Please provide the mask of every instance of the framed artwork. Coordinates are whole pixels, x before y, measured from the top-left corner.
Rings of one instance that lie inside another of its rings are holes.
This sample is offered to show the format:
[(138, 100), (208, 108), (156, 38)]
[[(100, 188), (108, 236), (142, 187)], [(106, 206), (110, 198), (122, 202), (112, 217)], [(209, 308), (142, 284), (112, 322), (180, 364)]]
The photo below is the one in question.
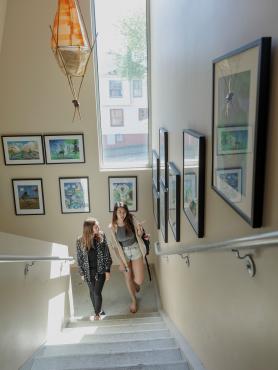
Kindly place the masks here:
[(159, 132), (159, 150), (160, 170), (160, 179), (167, 189), (168, 185), (168, 135), (168, 131), (160, 127)]
[(153, 202), (153, 212), (156, 223), (157, 229), (161, 228), (160, 227), (160, 203), (159, 192), (157, 192), (155, 185), (152, 186)]
[(168, 217), (169, 223), (173, 233), (174, 237), (177, 242), (180, 241), (180, 185), (181, 179), (180, 172), (172, 162), (168, 162), (168, 174), (169, 178), (168, 189)]
[(44, 202), (43, 193), (42, 179), (38, 178), (36, 179), (12, 179), (13, 194), (14, 198), (15, 211), (16, 215), (41, 215), (45, 214)]
[(204, 216), (205, 182), (205, 136), (191, 129), (183, 130), (183, 209), (185, 214), (198, 237), (201, 238), (204, 236)]
[(159, 192), (159, 183), (160, 175), (159, 166), (160, 166), (159, 162), (159, 157), (156, 151), (154, 150), (152, 150), (152, 182), (158, 192)]
[(160, 181), (160, 194), (159, 192), (160, 198), (160, 230), (162, 234), (165, 243), (169, 242), (168, 241), (168, 192), (162, 181)]
[(240, 168), (229, 169), (227, 168), (225, 169), (217, 169), (216, 172), (216, 181), (218, 189), (230, 202), (236, 203), (241, 201), (242, 189), (242, 169)]
[(137, 211), (137, 176), (128, 177), (122, 176), (114, 177), (109, 175), (108, 179), (109, 195), (109, 211), (113, 213), (114, 206), (116, 202), (124, 202), (128, 207), (129, 211)]
[(271, 48), (271, 37), (264, 37), (218, 58), (213, 61), (213, 85), (212, 154), (212, 188), (246, 221), (253, 227), (260, 227), (262, 223), (264, 176), (265, 168), (266, 134), (268, 115), (268, 106)]
[(3, 148), (5, 165), (21, 165), (42, 164), (44, 163), (44, 159), (42, 139), (42, 135), (21, 135), (19, 136), (2, 136), (2, 144)]
[(63, 214), (68, 213), (90, 213), (89, 188), (89, 181), (88, 177), (60, 177), (59, 180), (60, 191), (61, 207), (61, 211)]
[(85, 161), (84, 143), (83, 134), (57, 134), (55, 135), (44, 135), (44, 139), (46, 159), (46, 164), (84, 163)]

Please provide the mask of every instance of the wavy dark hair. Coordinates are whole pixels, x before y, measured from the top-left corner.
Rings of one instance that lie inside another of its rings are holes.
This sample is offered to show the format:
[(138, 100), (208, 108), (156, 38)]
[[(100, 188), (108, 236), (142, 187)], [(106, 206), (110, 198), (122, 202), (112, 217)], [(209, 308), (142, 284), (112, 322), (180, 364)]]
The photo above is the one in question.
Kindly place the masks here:
[(99, 233), (94, 235), (93, 232), (93, 228), (95, 224), (99, 224), (98, 220), (94, 218), (88, 218), (84, 221), (83, 226), (82, 242), (84, 247), (89, 251), (92, 246), (92, 239), (96, 239), (97, 241), (102, 242), (103, 240), (103, 231), (99, 229)]
[(126, 216), (124, 220), (124, 224), (127, 235), (130, 235), (135, 232), (133, 217), (133, 216), (130, 212), (127, 206), (124, 202), (116, 202), (114, 206), (113, 214), (112, 219), (112, 224), (114, 227), (117, 226), (117, 212), (118, 208), (124, 208), (126, 212)]

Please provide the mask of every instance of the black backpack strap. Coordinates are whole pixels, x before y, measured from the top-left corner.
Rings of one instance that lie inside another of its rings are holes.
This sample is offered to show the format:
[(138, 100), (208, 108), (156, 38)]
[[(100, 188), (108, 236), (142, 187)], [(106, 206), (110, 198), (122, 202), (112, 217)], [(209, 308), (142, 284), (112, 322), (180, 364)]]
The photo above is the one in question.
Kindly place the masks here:
[(147, 258), (146, 254), (145, 256), (145, 260), (148, 271), (149, 278), (150, 282), (152, 279), (150, 269)]

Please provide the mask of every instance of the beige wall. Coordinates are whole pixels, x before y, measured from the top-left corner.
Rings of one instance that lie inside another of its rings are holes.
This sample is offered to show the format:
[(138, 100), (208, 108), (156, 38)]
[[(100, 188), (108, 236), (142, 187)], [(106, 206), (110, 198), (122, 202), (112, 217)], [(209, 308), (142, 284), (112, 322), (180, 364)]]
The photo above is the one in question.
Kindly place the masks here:
[[(58, 332), (73, 312), (71, 291), (69, 263), (57, 261), (49, 262), (35, 262), (34, 266), (30, 267), (28, 274), (24, 276), (24, 269), (26, 262), (1, 263), (0, 270), (0, 294), (1, 298), (0, 313), (0, 348), (1, 370), (17, 370), (45, 340)], [(64, 257), (68, 256), (68, 250), (66, 246), (0, 232), (0, 254), (20, 255), (24, 254), (34, 256), (57, 256)]]
[[(278, 179), (277, 163), (278, 117), (278, 73), (277, 46), (278, 30), (276, 16), (278, 12), (278, 1), (268, 0), (262, 2), (258, 0), (229, 1), (201, 0), (194, 1), (178, 0), (172, 2), (164, 0), (152, 0), (151, 5), (152, 94), (153, 147), (158, 148), (158, 128), (163, 127), (169, 130), (169, 157), (182, 172), (182, 129), (192, 128), (205, 134), (207, 139), (205, 222), (205, 238), (198, 241), (183, 212), (181, 212), (181, 242), (185, 244), (218, 241), (278, 229), (278, 197), (275, 190)], [(157, 259), (156, 266), (163, 306), (170, 317), (180, 329), (208, 370), (248, 370), (277, 369), (278, 357), (277, 349), (278, 337), (277, 304), (278, 298), (276, 284), (278, 273), (274, 262), (278, 257), (278, 251), (274, 249), (256, 251), (257, 276), (251, 279), (240, 261), (231, 253), (195, 254), (191, 256), (191, 265), (188, 269), (183, 259), (175, 256), (165, 259)], [(263, 228), (254, 230), (211, 189), (211, 166), (212, 60), (262, 36), (273, 36), (273, 44), (270, 111), (266, 173)], [(170, 243), (174, 242), (169, 228)]]
[(5, 18), (6, 10), (7, 0), (0, 0), (0, 54), (1, 52), (2, 40), (4, 28)]
[[(52, 24), (57, 4), (57, 0), (29, 0), (28, 2), (19, 0), (9, 0), (7, 10), (5, 31), (0, 62), (0, 78), (1, 82), (0, 99), (0, 134), (28, 134), (34, 133), (38, 134), (84, 132), (86, 164), (62, 165), (5, 166), (2, 151), (0, 155), (0, 178), (1, 230), (40, 239), (59, 242), (69, 245), (71, 253), (75, 253), (75, 238), (81, 233), (83, 220), (90, 214), (61, 214), (60, 205), (59, 185), (58, 180), (59, 176), (89, 176), (91, 209), (91, 215), (99, 219), (103, 228), (107, 232), (107, 226), (111, 221), (112, 214), (108, 212), (108, 175), (138, 175), (138, 208), (137, 217), (141, 220), (146, 220), (148, 229), (154, 236), (151, 195), (151, 170), (110, 172), (100, 172), (98, 164), (98, 148), (94, 86), (93, 69), (91, 62), (84, 81), (80, 98), (82, 121), (72, 123), (73, 111), (72, 99), (66, 78), (59, 68), (50, 48), (50, 32), (49, 25)], [(11, 178), (38, 178), (43, 178), (43, 185), (46, 214), (42, 216), (15, 216), (11, 183)], [(86, 19), (89, 19), (89, 0), (82, 0), (80, 3), (83, 8)]]

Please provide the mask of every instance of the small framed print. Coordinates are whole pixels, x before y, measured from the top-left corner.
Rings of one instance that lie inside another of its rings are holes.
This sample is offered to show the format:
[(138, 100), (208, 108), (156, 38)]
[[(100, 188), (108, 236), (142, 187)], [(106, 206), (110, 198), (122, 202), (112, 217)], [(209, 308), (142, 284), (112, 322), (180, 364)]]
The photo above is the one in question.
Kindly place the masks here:
[(169, 178), (168, 189), (168, 214), (169, 224), (172, 230), (176, 242), (180, 241), (180, 176), (180, 172), (175, 165), (171, 162), (169, 162), (168, 167), (168, 174)]
[(137, 211), (137, 176), (126, 177), (124, 176), (112, 177), (114, 176), (108, 176), (109, 198), (109, 211), (113, 213), (115, 203), (120, 202), (124, 202), (128, 207), (129, 211), (133, 212)]
[(159, 150), (160, 170), (160, 179), (167, 189), (168, 185), (168, 131), (160, 127), (159, 132)]
[(53, 135), (44, 135), (44, 139), (46, 158), (46, 163), (49, 164), (84, 163), (85, 161), (84, 143), (83, 134), (57, 134)]
[(13, 192), (14, 198), (15, 211), (16, 215), (45, 215), (43, 192), (42, 179), (12, 179)]
[(88, 177), (60, 177), (59, 180), (60, 191), (61, 207), (61, 211), (63, 214), (70, 213), (90, 213), (89, 188), (89, 181)]
[(158, 229), (160, 229), (160, 202), (159, 193), (157, 191), (155, 186), (153, 184), (152, 188), (153, 200), (153, 212), (156, 223), (157, 230)]
[(155, 187), (158, 193), (159, 192), (159, 188), (160, 170), (159, 172), (160, 168), (159, 169), (160, 164), (159, 157), (156, 151), (154, 149), (152, 152), (152, 182)]
[(271, 48), (271, 37), (264, 37), (232, 51), (218, 58), (213, 61), (213, 81), (212, 158), (212, 188), (247, 222), (254, 228), (262, 226), (264, 182), (268, 112)]
[(232, 168), (226, 169), (228, 168), (224, 169), (217, 169), (216, 172), (216, 181), (218, 189), (227, 200), (234, 203), (240, 202), (242, 197), (242, 169), (240, 168)]
[(42, 137), (41, 135), (20, 135), (16, 136), (15, 135), (11, 136), (2, 136), (2, 143), (4, 155), (5, 165), (25, 165), (44, 164), (44, 159)]
[(164, 185), (162, 181), (160, 181), (160, 229), (162, 235), (165, 243), (169, 242), (168, 241), (168, 191)]
[(183, 131), (183, 209), (185, 214), (198, 237), (200, 238), (204, 236), (204, 204), (205, 182), (205, 136), (193, 130), (188, 129)]

